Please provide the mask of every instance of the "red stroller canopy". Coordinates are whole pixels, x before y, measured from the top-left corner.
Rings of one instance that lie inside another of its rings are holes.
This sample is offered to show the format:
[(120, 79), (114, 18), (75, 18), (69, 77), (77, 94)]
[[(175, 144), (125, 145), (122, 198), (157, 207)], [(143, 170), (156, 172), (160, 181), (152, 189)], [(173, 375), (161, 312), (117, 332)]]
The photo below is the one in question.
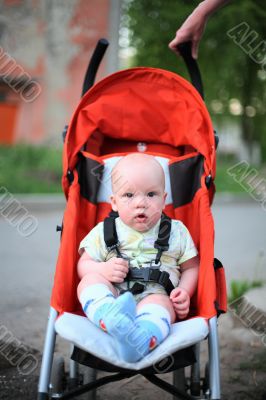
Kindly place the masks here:
[[(176, 147), (185, 146), (190, 146), (200, 153), (205, 157), (205, 165), (214, 177), (214, 160), (215, 148), (213, 128), (207, 109), (201, 97), (195, 88), (183, 78), (171, 72), (158, 69), (141, 67), (123, 70), (109, 76), (95, 85), (85, 94), (75, 112), (69, 127), (65, 142), (64, 161), (64, 174), (65, 178), (68, 170), (73, 170), (77, 161), (77, 155), (83, 145), (88, 144), (90, 152), (98, 156), (102, 155), (101, 147), (108, 138), (114, 140), (166, 144)], [(64, 184), (65, 190), (68, 184), (66, 179)]]

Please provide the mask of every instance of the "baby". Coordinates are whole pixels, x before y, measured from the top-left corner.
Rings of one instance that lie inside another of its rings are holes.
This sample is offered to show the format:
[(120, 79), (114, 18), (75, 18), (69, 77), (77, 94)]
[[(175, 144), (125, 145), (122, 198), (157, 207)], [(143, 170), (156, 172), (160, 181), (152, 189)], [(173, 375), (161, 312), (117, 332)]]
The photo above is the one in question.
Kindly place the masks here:
[(114, 250), (108, 251), (104, 241), (103, 221), (99, 224), (81, 241), (79, 251), (81, 255), (78, 265), (78, 274), (81, 280), (78, 286), (78, 297), (84, 311), (88, 318), (99, 327), (114, 337), (121, 357), (128, 362), (136, 362), (146, 355), (159, 344), (169, 335), (172, 323), (179, 319), (184, 319), (189, 312), (190, 300), (197, 286), (198, 270), (199, 262), (196, 248), (188, 231), (181, 221), (172, 220), (171, 233), (169, 241), (169, 250), (162, 252), (160, 270), (168, 272), (174, 288), (168, 297), (166, 290), (158, 283), (147, 282), (143, 292), (133, 296), (131, 292), (119, 293), (133, 286), (134, 282), (124, 282), (130, 267), (144, 268), (150, 266), (151, 261), (155, 260), (157, 252), (154, 243), (158, 237), (160, 222), (166, 199), (164, 172), (160, 164), (153, 156), (141, 153), (132, 153), (120, 159), (112, 171), (112, 188), (111, 203), (113, 211), (117, 211), (119, 216), (115, 221), (119, 243), (119, 247), (122, 257), (118, 257)]

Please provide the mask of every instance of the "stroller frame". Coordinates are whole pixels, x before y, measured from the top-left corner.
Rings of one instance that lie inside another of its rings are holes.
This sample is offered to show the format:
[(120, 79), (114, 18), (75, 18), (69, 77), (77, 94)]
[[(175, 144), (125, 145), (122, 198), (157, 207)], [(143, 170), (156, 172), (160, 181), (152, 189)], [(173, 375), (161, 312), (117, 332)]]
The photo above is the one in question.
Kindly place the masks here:
[[(200, 343), (196, 343), (193, 347), (196, 354), (196, 363), (192, 365), (191, 378), (189, 387), (191, 394), (188, 394), (186, 389), (184, 366), (173, 371), (173, 383), (172, 385), (156, 376), (154, 372), (143, 372), (140, 370), (128, 370), (122, 369), (117, 373), (94, 380), (96, 376), (96, 370), (92, 375), (90, 383), (78, 385), (78, 362), (70, 359), (69, 378), (76, 387), (65, 392), (51, 394), (50, 383), (56, 338), (55, 322), (59, 313), (51, 306), (50, 310), (47, 327), (42, 361), (40, 373), (37, 400), (60, 399), (70, 399), (87, 392), (91, 392), (90, 400), (95, 399), (95, 389), (109, 383), (128, 378), (139, 374), (145, 377), (149, 381), (172, 395), (174, 399), (202, 399), (221, 400), (220, 373), (219, 341), (218, 336), (217, 321), (220, 311), (217, 311), (217, 315), (208, 320), (209, 328), (209, 332), (207, 336), (208, 343), (209, 365), (209, 373), (205, 380), (203, 398), (200, 394), (202, 388), (200, 374), (200, 365), (199, 361)], [(90, 61), (83, 85), (82, 95), (93, 86), (95, 78), (99, 65), (108, 46), (108, 41), (105, 39), (100, 39)], [(179, 51), (183, 58), (189, 71), (192, 83), (203, 99), (203, 88), (200, 73), (196, 62), (191, 55), (191, 43), (185, 43), (179, 46)], [(67, 127), (65, 127), (63, 134), (63, 139), (65, 138)], [(215, 136), (216, 146), (219, 138)]]

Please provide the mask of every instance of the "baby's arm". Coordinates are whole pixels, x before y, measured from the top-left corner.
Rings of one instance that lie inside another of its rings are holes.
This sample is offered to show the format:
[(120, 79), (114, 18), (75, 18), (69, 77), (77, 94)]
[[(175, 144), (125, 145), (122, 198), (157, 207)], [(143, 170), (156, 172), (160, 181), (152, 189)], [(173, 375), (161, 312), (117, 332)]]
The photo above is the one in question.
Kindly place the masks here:
[(84, 251), (78, 262), (77, 269), (79, 278), (82, 279), (85, 275), (90, 274), (99, 274), (106, 278), (110, 282), (115, 283), (119, 283), (123, 282), (128, 272), (128, 261), (122, 258), (114, 257), (105, 262), (98, 262), (93, 259), (86, 251)]
[(181, 270), (181, 276), (180, 281), (178, 287), (173, 290), (170, 295), (171, 300), (176, 313), (179, 319), (184, 319), (187, 315), (189, 311), (190, 299), (196, 289), (197, 286), (198, 276), (199, 258), (200, 257), (196, 256), (180, 264)]

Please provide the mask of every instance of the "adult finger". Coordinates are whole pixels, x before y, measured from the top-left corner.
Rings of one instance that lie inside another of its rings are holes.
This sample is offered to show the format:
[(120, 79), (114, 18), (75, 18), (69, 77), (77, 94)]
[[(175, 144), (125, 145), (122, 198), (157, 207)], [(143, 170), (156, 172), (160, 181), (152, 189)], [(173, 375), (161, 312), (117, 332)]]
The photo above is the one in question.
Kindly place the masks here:
[(180, 30), (178, 30), (174, 39), (168, 45), (170, 49), (174, 51), (176, 54), (180, 55), (179, 51), (177, 47), (179, 44), (185, 41), (185, 37), (184, 36)]
[(177, 55), (181, 55), (180, 54), (178, 50), (177, 45), (178, 44), (174, 38), (168, 45), (169, 49), (170, 49), (176, 53)]
[(199, 58), (198, 57), (198, 53), (199, 41), (195, 40), (193, 40), (192, 45), (191, 54), (192, 52), (192, 57), (195, 59)]

